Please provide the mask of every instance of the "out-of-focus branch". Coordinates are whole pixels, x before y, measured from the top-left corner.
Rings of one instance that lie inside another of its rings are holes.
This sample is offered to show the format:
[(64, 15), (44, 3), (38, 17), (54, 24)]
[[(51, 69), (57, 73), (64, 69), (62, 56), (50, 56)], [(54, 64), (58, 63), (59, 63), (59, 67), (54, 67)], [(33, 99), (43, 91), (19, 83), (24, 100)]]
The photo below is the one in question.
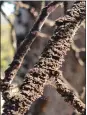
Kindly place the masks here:
[[(29, 108), (29, 104), (30, 106), (32, 102), (41, 95), (42, 95), (43, 98), (43, 88), (46, 83), (53, 77), (56, 83), (56, 86), (54, 86), (61, 95), (62, 96), (64, 97), (65, 101), (70, 102), (72, 106), (76, 109), (83, 115), (87, 114), (86, 113), (86, 110), (85, 105), (73, 92), (72, 90), (67, 87), (67, 83), (66, 85), (61, 79), (61, 75), (62, 77), (61, 71), (59, 70), (62, 65), (63, 61), (64, 61), (64, 57), (69, 49), (70, 49), (70, 45), (74, 36), (80, 25), (85, 18), (86, 13), (86, 9), (85, 2), (77, 1), (69, 11), (67, 11), (66, 15), (63, 17), (59, 18), (56, 22), (56, 28), (53, 35), (50, 40), (49, 39), (48, 45), (44, 50), (41, 57), (40, 56), (39, 62), (35, 65), (33, 69), (31, 69), (27, 75), (25, 77), (23, 84), (21, 85), (19, 94), (15, 95), (9, 99), (7, 99), (4, 105), (3, 115), (7, 114), (7, 115), (11, 114), (12, 115), (16, 115), (20, 114), (21, 115), (25, 115)], [(48, 97), (45, 98), (48, 99)]]
[(37, 33), (37, 37), (43, 38), (44, 39), (48, 39), (48, 41), (51, 37), (51, 36), (44, 33), (38, 32)]
[(12, 44), (13, 51), (15, 51), (15, 49), (14, 44), (13, 46), (14, 40), (12, 35), (12, 31), (14, 27), (14, 26), (7, 15), (5, 13), (1, 8), (1, 12), (2, 14), (8, 22), (11, 27), (10, 32), (11, 46)]
[(34, 7), (32, 7), (28, 4), (24, 4), (23, 2), (19, 1), (15, 2), (14, 2), (17, 8), (22, 7), (20, 8), (24, 8), (30, 11), (31, 14), (36, 18), (38, 16), (38, 12), (36, 11)]
[[(61, 3), (62, 2), (55, 1), (53, 2), (52, 2), (46, 6), (46, 7), (42, 9), (41, 13), (38, 18), (36, 22), (31, 30), (22, 43), (18, 49), (11, 64), (10, 63), (10, 67), (5, 71), (5, 76), (4, 80), (1, 81), (1, 83), (3, 94), (5, 91), (5, 90), (9, 89), (9, 87), (15, 76), (21, 65), (26, 54), (30, 49), (30, 47), (33, 42), (36, 38), (37, 36), (37, 32), (40, 31), (46, 19), (50, 14), (52, 12), (60, 5), (57, 3)], [(6, 94), (3, 95), (6, 97)]]
[(13, 26), (13, 24), (12, 23), (7, 16), (1, 8), (1, 12), (5, 18), (9, 23), (12, 28)]
[(45, 25), (48, 26), (52, 27), (55, 26), (55, 21), (49, 20), (51, 19), (47, 19), (45, 22)]

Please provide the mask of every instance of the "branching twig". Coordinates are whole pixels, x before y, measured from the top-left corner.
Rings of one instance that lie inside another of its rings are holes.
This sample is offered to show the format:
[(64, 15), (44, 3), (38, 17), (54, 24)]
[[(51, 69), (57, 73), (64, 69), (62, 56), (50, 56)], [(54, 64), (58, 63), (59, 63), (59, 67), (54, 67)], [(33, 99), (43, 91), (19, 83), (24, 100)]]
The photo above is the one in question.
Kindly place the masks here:
[(42, 9), (42, 11), (39, 17), (33, 27), (29, 33), (26, 37), (24, 41), (18, 49), (15, 56), (14, 57), (14, 58), (11, 64), (10, 63), (10, 67), (5, 71), (5, 79), (3, 80), (2, 85), (4, 81), (4, 84), (6, 84), (6, 87), (3, 87), (3, 93), (4, 91), (5, 90), (9, 88), (9, 82), (11, 84), (12, 81), (17, 72), (21, 65), (25, 55), (26, 55), (26, 54), (30, 49), (30, 47), (32, 43), (35, 39), (37, 35), (37, 31), (40, 31), (43, 25), (45, 20), (49, 15), (49, 14), (55, 10), (55, 9), (59, 4), (58, 3), (60, 2), (56, 1), (53, 2), (52, 1), (49, 5)]
[(66, 16), (63, 17), (57, 20), (56, 23), (57, 26), (51, 39), (48, 44), (39, 60), (39, 62), (35, 65), (33, 69), (31, 69), (27, 75), (26, 75), (23, 83), (20, 88), (20, 94), (16, 95), (9, 99), (7, 99), (4, 105), (4, 110), (2, 115), (5, 115), (5, 112), (7, 115), (11, 114), (12, 115), (25, 115), (27, 110), (29, 109), (29, 106), (32, 102), (33, 101), (41, 95), (42, 95), (44, 84), (47, 81), (51, 78), (55, 78), (54, 79), (56, 83), (56, 88), (59, 93), (64, 97), (65, 101), (69, 102), (83, 115), (87, 114), (86, 113), (85, 104), (82, 103), (80, 99), (79, 100), (69, 87), (68, 89), (67, 85), (62, 82), (61, 77), (62, 75), (60, 70), (59, 69), (62, 65), (63, 60), (64, 62), (64, 57), (69, 49), (70, 47), (70, 45), (75, 34), (78, 29), (78, 25), (79, 27), (80, 25), (85, 18), (86, 9), (85, 8), (85, 4), (84, 0), (83, 2), (77, 1), (73, 6), (71, 10), (67, 11)]

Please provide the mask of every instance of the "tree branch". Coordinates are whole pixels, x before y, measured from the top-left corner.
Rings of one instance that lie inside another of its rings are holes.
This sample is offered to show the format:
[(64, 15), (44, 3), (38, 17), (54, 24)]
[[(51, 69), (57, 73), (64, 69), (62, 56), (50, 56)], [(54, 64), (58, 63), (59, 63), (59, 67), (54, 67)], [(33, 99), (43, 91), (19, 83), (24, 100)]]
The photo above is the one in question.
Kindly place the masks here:
[[(16, 5), (22, 8), (24, 8), (30, 11), (30, 13), (35, 17), (33, 18), (37, 18), (39, 14), (34, 7), (29, 6), (29, 4), (25, 4), (22, 2), (15, 2)], [(48, 26), (53, 27), (55, 23), (55, 22), (49, 19), (46, 19), (44, 23), (47, 27)]]
[[(70, 45), (74, 36), (80, 25), (85, 18), (86, 9), (85, 2), (78, 1), (73, 5), (72, 9), (68, 10), (65, 16), (60, 18), (56, 21), (56, 25), (57, 25), (53, 35), (49, 41), (47, 46), (41, 56), (38, 63), (34, 66), (34, 68), (30, 70), (28, 74), (26, 75), (23, 83), (20, 88), (20, 92), (12, 97), (6, 100), (5, 104), (4, 105), (4, 110), (2, 115), (6, 115), (4, 114), (11, 115), (25, 115), (29, 108), (29, 107), (34, 100), (42, 95), (43, 98), (43, 88), (46, 83), (53, 77), (56, 83), (56, 88), (58, 92), (59, 93), (64, 97), (65, 101), (69, 102), (83, 115), (87, 114), (86, 113), (86, 111), (85, 104), (82, 103), (80, 99), (79, 100), (75, 94), (74, 94), (72, 90), (67, 87), (67, 84), (64, 84), (64, 83), (61, 79), (62, 74), (60, 70), (58, 69), (61, 67), (64, 60), (64, 57), (69, 49), (70, 49)], [(47, 100), (47, 97), (46, 98)]]
[(50, 14), (52, 12), (56, 9), (59, 4), (58, 4), (59, 2), (57, 1), (53, 1), (55, 2), (52, 2), (47, 6), (44, 8), (43, 8), (41, 13), (39, 17), (33, 27), (29, 33), (26, 37), (25, 39), (20, 46), (17, 51), (11, 64), (10, 63), (10, 67), (5, 71), (5, 77), (3, 81), (1, 81), (1, 84), (3, 88), (2, 87), (3, 91), (2, 89), (3, 92), (8, 89), (9, 89), (10, 85), (13, 80), (13, 79), (15, 76), (21, 65), (26, 54), (30, 49), (30, 47), (33, 42), (37, 36), (37, 32), (40, 31), (46, 19)]
[(9, 18), (7, 16), (1, 8), (1, 12), (10, 25), (12, 28), (13, 26), (13, 25)]

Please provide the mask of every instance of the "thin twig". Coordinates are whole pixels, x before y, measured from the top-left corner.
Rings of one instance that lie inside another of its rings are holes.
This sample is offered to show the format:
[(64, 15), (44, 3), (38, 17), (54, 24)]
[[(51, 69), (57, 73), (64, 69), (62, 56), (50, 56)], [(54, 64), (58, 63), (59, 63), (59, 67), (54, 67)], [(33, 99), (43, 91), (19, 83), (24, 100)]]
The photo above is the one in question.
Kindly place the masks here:
[(1, 12), (5, 18), (9, 23), (12, 28), (13, 26), (13, 25), (9, 18), (7, 16), (1, 8)]
[(12, 31), (14, 27), (14, 26), (8, 17), (2, 9), (1, 8), (1, 12), (2, 14), (8, 22), (11, 27), (10, 32), (11, 44), (12, 42), (11, 46), (12, 44), (13, 51), (15, 51), (15, 49), (13, 45), (13, 40)]
[(87, 114), (86, 113), (86, 111), (85, 104), (81, 102), (81, 100), (74, 94), (72, 90), (67, 87), (67, 84), (64, 84), (64, 82), (62, 82), (61, 77), (62, 75), (60, 70), (58, 69), (61, 67), (64, 60), (64, 57), (69, 49), (70, 49), (70, 45), (74, 36), (80, 25), (85, 18), (86, 13), (86, 9), (85, 2), (77, 1), (69, 11), (68, 10), (66, 16), (63, 17), (57, 20), (56, 23), (57, 26), (52, 37), (51, 36), (51, 40), (49, 40), (48, 45), (45, 49), (42, 55), (39, 60), (39, 62), (35, 65), (33, 69), (31, 69), (27, 75), (25, 77), (23, 84), (21, 85), (19, 94), (15, 95), (9, 99), (7, 99), (4, 105), (4, 110), (2, 115), (5, 115), (5, 112), (7, 115), (11, 114), (12, 115), (16, 115), (20, 114), (21, 115), (25, 115), (29, 108), (29, 107), (34, 100), (42, 95), (43, 95), (43, 88), (46, 83), (53, 77), (56, 83), (56, 88), (59, 93), (64, 97), (65, 101), (70, 102), (75, 109), (76, 109), (83, 115)]
[(45, 22), (45, 25), (48, 26), (52, 27), (55, 26), (55, 21), (49, 20), (51, 19), (47, 19)]
[(37, 33), (37, 37), (39, 37), (43, 39), (48, 39), (48, 41), (51, 37), (51, 36), (44, 33), (38, 32)]

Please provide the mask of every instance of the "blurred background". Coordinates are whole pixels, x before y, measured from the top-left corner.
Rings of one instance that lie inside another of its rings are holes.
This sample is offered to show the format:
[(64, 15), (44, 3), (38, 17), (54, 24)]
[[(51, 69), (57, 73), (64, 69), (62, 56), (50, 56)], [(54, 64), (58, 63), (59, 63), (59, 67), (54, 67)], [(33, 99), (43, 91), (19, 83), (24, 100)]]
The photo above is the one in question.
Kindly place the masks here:
[[(11, 62), (17, 50), (21, 43), (29, 32), (35, 22), (37, 18), (40, 13), (41, 9), (47, 5), (51, 1), (24, 1), (16, 2), (18, 1), (12, 2), (10, 2), (0, 1), (0, 5), (1, 7), (0, 11), (1, 15), (1, 77), (4, 77), (4, 72), (8, 67), (8, 66)], [(63, 75), (66, 79), (71, 85), (78, 93), (82, 101), (85, 103), (85, 82), (86, 78), (85, 71), (86, 55), (85, 46), (86, 40), (85, 31), (86, 33), (85, 24), (85, 20), (84, 22), (77, 32), (74, 38), (74, 40), (71, 46), (70, 50), (65, 58), (65, 61), (61, 69), (63, 71)], [(41, 32), (33, 43), (31, 47), (31, 49), (25, 57), (24, 61), (22, 66), (18, 72), (16, 77), (13, 82), (14, 84), (21, 85), (24, 77), (25, 75), (29, 70), (29, 69), (33, 67), (34, 65), (38, 60), (38, 58), (41, 54), (51, 36), (52, 36), (54, 29), (55, 28), (54, 23), (57, 18), (66, 14), (66, 10), (72, 7), (72, 6), (74, 2), (72, 1), (65, 2), (67, 1), (65, 1), (49, 16), (44, 25), (42, 28)], [(45, 95), (49, 95), (50, 100), (45, 109), (45, 111), (40, 114), (41, 115), (79, 115), (79, 113), (75, 114), (74, 113), (74, 109), (68, 104), (64, 102), (64, 101), (54, 88), (51, 88), (47, 87), (44, 89)], [(34, 108), (30, 110), (29, 114), (35, 115), (33, 111), (36, 111), (34, 106), (31, 107)], [(39, 103), (34, 103), (39, 106)]]

